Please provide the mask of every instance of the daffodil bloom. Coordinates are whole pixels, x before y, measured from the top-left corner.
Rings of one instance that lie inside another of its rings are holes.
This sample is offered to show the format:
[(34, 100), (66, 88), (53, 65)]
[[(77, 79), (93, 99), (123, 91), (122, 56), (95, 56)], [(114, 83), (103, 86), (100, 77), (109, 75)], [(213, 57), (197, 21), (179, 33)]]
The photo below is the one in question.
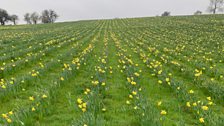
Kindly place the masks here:
[(85, 108), (87, 107), (87, 103), (82, 103), (82, 107)]
[(136, 74), (134, 75), (138, 77), (139, 76), (141, 75), (137, 73), (137, 72), (133, 74)]
[(105, 59), (100, 60), (103, 61), (101, 62), (105, 64), (106, 63)]
[(34, 111), (36, 110), (33, 106), (31, 110)]
[(210, 105), (211, 105), (214, 103), (212, 102), (207, 103)]
[(34, 101), (34, 97), (32, 96), (30, 97), (29, 98), (30, 101)]
[(159, 82), (157, 83), (162, 84), (162, 81), (160, 80), (157, 81)]
[(96, 86), (97, 85), (99, 84), (99, 81), (92, 81), (92, 84)]
[(82, 108), (82, 111), (85, 112), (86, 112), (86, 108)]
[(166, 115), (168, 113), (164, 110), (162, 110), (160, 114), (162, 115)]
[(137, 95), (137, 92), (136, 91), (132, 91), (133, 96), (134, 95)]
[(162, 102), (163, 101), (160, 101), (156, 104), (159, 106), (161, 106)]
[(193, 106), (197, 106), (197, 103), (195, 102), (194, 101)]
[(159, 75), (163, 72), (162, 71), (163, 70), (158, 71), (158, 75)]
[(88, 88), (85, 90), (88, 92), (92, 91)]
[(78, 98), (77, 101), (78, 104), (82, 104), (83, 100), (82, 102), (82, 99)]
[(211, 97), (207, 97), (207, 100), (211, 101)]
[(130, 104), (130, 100), (129, 102), (127, 99), (126, 104)]
[(208, 110), (208, 107), (206, 106), (202, 106), (201, 108), (206, 111)]
[(189, 94), (193, 94), (194, 92), (195, 91), (191, 90), (190, 89)]
[(82, 104), (79, 104), (78, 106), (81, 110), (82, 108)]
[(187, 102), (186, 105), (187, 107), (191, 107), (191, 106), (190, 102)]
[(64, 81), (64, 78), (62, 77), (59, 79), (62, 81)]
[(45, 95), (42, 95), (42, 98), (47, 98), (47, 95), (43, 94)]
[(6, 86), (4, 85), (0, 86), (4, 89), (6, 89)]
[(13, 122), (12, 121), (12, 120), (8, 118), (7, 121), (9, 123)]
[(206, 122), (203, 120), (205, 119), (201, 117), (200, 119), (199, 117), (199, 122), (202, 123)]
[(105, 86), (107, 84), (104, 82), (100, 85)]
[(134, 97), (132, 95), (128, 95), (130, 96), (128, 97), (132, 99)]
[(199, 72), (199, 70), (194, 70), (198, 73), (195, 74), (195, 77), (200, 77), (198, 76), (202, 75), (202, 71)]
[(131, 83), (132, 85), (136, 85), (136, 82), (132, 81)]
[(11, 111), (10, 110), (9, 115), (13, 115), (13, 111)]
[(106, 110), (106, 108), (103, 108), (102, 111), (105, 112)]
[(32, 73), (33, 78), (34, 77), (38, 75), (36, 73)]
[(196, 73), (195, 76), (195, 77), (199, 77), (200, 75), (200, 73)]
[(2, 114), (3, 119), (4, 118), (8, 118), (7, 114)]

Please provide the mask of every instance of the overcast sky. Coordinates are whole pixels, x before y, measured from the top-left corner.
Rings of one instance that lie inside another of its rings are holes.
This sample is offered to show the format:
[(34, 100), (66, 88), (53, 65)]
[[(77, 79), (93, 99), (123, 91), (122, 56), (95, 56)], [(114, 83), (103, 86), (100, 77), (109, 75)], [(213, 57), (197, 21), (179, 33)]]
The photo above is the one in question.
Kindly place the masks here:
[(52, 9), (56, 11), (60, 16), (58, 21), (71, 21), (89, 19), (115, 18), (116, 17), (122, 18), (123, 17), (139, 17), (152, 16), (159, 15), (166, 10), (171, 12), (171, 15), (188, 15), (193, 13), (197, 10), (202, 10), (200, 11), (205, 12), (209, 4), (209, 0), (0, 0), (0, 8), (7, 10), (9, 14), (17, 14), (20, 19), (20, 23), (23, 22), (23, 15), (27, 12), (35, 12), (33, 11), (40, 12), (45, 9)]

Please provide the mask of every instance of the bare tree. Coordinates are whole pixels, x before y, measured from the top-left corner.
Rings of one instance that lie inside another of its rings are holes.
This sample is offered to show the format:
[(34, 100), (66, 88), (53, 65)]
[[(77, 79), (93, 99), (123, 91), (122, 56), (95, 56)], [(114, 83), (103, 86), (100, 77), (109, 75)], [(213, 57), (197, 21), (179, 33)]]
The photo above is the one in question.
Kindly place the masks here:
[(202, 12), (198, 10), (193, 14), (196, 15), (201, 15), (202, 13)]
[(39, 19), (39, 14), (35, 12), (33, 12), (30, 17), (33, 23), (33, 24), (37, 24), (37, 23)]
[(42, 13), (41, 17), (42, 23), (50, 23), (50, 15), (48, 10), (44, 10)]
[(208, 8), (208, 11), (214, 14), (216, 14), (217, 11), (223, 11), (224, 0), (210, 0), (210, 4)]
[(31, 19), (31, 15), (28, 13), (27, 12), (24, 16), (24, 20), (28, 23), (26, 24), (32, 24)]
[(19, 19), (17, 15), (12, 15), (11, 14), (10, 19), (14, 24), (15, 26), (17, 22), (15, 22)]
[(10, 17), (7, 11), (3, 9), (0, 9), (0, 21), (1, 25), (5, 25), (6, 22), (10, 20)]
[(41, 17), (42, 23), (54, 23), (58, 17), (58, 14), (53, 10), (44, 10), (42, 13)]
[(160, 16), (170, 16), (170, 12), (166, 11)]
[(59, 16), (58, 15), (54, 10), (49, 10), (51, 23), (54, 23)]

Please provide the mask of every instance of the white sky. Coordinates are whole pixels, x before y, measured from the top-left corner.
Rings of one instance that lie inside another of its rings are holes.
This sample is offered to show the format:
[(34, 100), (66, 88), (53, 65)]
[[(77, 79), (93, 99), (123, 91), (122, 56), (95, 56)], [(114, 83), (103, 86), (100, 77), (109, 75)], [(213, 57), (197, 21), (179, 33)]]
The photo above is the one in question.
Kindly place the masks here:
[(27, 12), (35, 12), (33, 11), (40, 12), (45, 9), (52, 9), (56, 11), (60, 16), (58, 21), (71, 21), (89, 19), (115, 18), (116, 17), (122, 18), (123, 17), (133, 17), (152, 16), (159, 15), (165, 11), (170, 11), (172, 15), (188, 15), (192, 14), (197, 10), (201, 10), (202, 12), (206, 12), (207, 7), (209, 4), (209, 0), (0, 0), (0, 8), (7, 10), (9, 14), (17, 14), (20, 19), (20, 23), (23, 23), (23, 15)]

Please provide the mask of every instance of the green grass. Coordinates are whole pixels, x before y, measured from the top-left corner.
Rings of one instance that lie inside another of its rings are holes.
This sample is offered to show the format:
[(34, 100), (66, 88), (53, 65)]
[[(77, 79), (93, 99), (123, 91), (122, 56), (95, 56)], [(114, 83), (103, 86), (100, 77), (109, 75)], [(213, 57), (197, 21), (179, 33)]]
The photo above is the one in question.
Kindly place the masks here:
[[(222, 126), (224, 122), (224, 74), (223, 70), (224, 64), (224, 36), (222, 32), (224, 28), (223, 15), (203, 15), (200, 16), (164, 17), (100, 20), (84, 21), (65, 23), (34, 25), (8, 26), (0, 26), (0, 115), (0, 125), (7, 125), (18, 126), (22, 125), (31, 126), (82, 126), (86, 125), (91, 126), (190, 126), (198, 125), (205, 126)], [(196, 77), (197, 71), (202, 71), (202, 74)], [(136, 82), (136, 84), (131, 84), (131, 81)], [(162, 111), (167, 113), (162, 115)], [(29, 99), (33, 96), (34, 100)], [(77, 101), (81, 99), (81, 103)], [(189, 102), (190, 106), (186, 106)], [(88, 88), (90, 91), (86, 92)]]

